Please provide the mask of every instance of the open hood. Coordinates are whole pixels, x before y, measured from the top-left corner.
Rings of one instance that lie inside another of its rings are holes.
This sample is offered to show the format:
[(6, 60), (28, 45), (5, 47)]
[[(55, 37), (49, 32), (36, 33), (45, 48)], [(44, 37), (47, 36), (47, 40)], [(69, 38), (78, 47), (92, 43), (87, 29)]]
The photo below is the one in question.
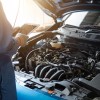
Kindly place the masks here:
[(32, 1), (36, 2), (43, 11), (50, 16), (54, 18), (59, 18), (60, 17), (65, 13), (69, 11), (84, 10), (96, 10), (100, 9), (100, 1), (98, 0), (34, 0)]

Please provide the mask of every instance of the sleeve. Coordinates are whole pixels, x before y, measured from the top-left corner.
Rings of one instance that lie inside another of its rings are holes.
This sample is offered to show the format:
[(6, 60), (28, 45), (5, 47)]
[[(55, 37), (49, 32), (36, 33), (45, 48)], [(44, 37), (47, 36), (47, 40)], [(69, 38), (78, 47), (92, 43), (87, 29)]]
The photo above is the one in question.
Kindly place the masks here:
[(10, 56), (11, 56), (16, 53), (17, 49), (18, 49), (19, 45), (18, 41), (14, 38), (12, 38), (10, 43), (6, 49), (6, 52), (5, 53)]
[(0, 3), (0, 54), (3, 53), (7, 53), (5, 54), (11, 55), (15, 53), (18, 47), (19, 47), (17, 42), (12, 36), (12, 32), (13, 28), (12, 27), (8, 21), (5, 15), (1, 2)]

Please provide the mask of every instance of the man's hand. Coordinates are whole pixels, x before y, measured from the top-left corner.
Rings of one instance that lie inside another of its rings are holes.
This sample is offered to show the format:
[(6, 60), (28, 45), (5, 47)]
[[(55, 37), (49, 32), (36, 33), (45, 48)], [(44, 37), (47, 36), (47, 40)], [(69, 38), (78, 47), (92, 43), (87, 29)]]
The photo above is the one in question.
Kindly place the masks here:
[(28, 36), (24, 34), (20, 33), (16, 33), (18, 34), (15, 36), (16, 41), (18, 42), (19, 46), (25, 46), (28, 39)]

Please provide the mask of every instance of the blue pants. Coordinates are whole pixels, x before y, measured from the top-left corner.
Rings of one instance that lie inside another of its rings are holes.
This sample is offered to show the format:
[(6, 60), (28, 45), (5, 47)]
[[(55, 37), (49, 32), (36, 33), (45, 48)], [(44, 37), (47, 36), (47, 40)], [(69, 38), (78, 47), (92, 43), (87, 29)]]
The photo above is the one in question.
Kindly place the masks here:
[(15, 81), (15, 77), (13, 68), (10, 57), (9, 56), (0, 54), (0, 100), (17, 100), (16, 97), (17, 99), (16, 94), (16, 90)]

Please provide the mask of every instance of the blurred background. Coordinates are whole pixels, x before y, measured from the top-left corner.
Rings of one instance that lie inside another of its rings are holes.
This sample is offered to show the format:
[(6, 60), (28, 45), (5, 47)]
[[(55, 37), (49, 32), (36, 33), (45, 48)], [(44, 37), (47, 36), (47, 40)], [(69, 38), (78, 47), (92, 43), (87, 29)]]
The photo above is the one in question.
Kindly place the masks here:
[(52, 18), (47, 15), (35, 4), (33, 0), (1, 0), (3, 5), (4, 10), (6, 14), (7, 18), (13, 27), (19, 27), (27, 23), (30, 24), (46, 25), (52, 24), (54, 23)]

